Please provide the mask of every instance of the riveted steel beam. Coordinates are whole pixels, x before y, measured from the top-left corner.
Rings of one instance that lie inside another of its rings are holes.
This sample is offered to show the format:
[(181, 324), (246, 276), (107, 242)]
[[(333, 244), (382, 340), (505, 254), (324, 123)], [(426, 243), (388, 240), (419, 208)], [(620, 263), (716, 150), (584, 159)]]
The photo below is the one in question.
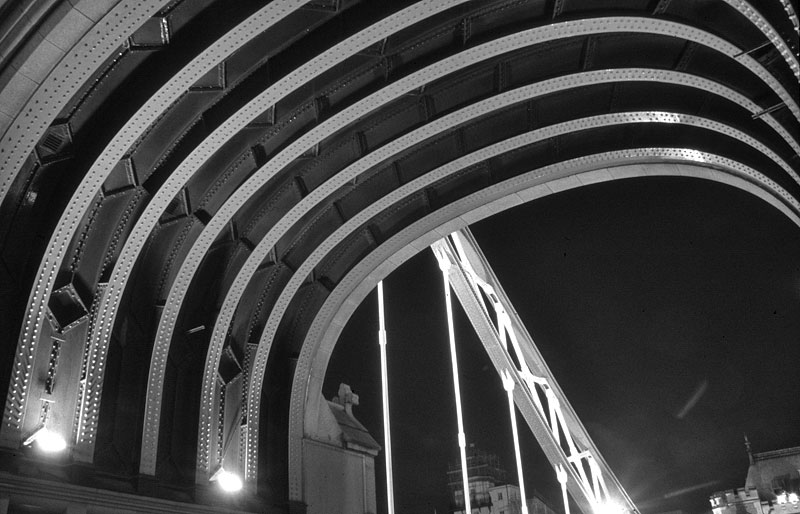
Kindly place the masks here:
[[(313, 191), (287, 213), (267, 234), (241, 268), (227, 293), (213, 330), (208, 356), (204, 376), (204, 397), (201, 405), (214, 405), (213, 387), (221, 353), (235, 312), (247, 285), (260, 265), (275, 243), (281, 239), (298, 220), (303, 218), (333, 192), (369, 169), (428, 139), (476, 118), (525, 100), (572, 88), (596, 84), (632, 80), (658, 81), (685, 85), (712, 92), (733, 99), (751, 111), (758, 108), (755, 104), (725, 87), (707, 80), (685, 74), (662, 70), (623, 69), (619, 70), (601, 70), (560, 77), (512, 90), (479, 102), (443, 117), (389, 143), (341, 171), (334, 177)], [(166, 303), (179, 313), (188, 289), (188, 285), (198, 268), (200, 262), (229, 219), (213, 220), (206, 229), (212, 233), (207, 237), (201, 237), (192, 247), (178, 274)], [(214, 467), (208, 456), (214, 454), (209, 437), (214, 433), (215, 419), (211, 409), (201, 409), (198, 448), (198, 472), (205, 472)], [(174, 327), (173, 316), (161, 316), (158, 334), (164, 334), (163, 340), (170, 340)], [(777, 156), (748, 136), (742, 136), (771, 156), (781, 161)], [(800, 182), (793, 170), (784, 163), (792, 175)], [(268, 162), (261, 170), (268, 170), (272, 166)], [(326, 128), (321, 126), (313, 131)]]
[[(622, 31), (664, 34), (684, 38), (704, 44), (730, 55), (734, 54), (735, 47), (703, 31), (675, 23), (641, 18), (602, 18), (564, 23), (530, 30), (490, 42), (443, 61), (439, 68), (434, 70), (432, 66), (394, 83), (385, 90), (398, 90), (397, 95), (402, 94), (406, 83), (415, 80), (425, 83), (467, 65), (522, 47), (553, 39), (598, 33)], [(106, 323), (98, 322), (99, 326), (111, 326), (121, 294), (124, 289), (128, 274), (150, 231), (176, 192), (183, 187), (199, 164), (195, 162), (195, 167), (182, 164), (161, 189), (137, 224), (117, 263), (108, 294), (116, 297), (108, 299), (111, 307), (104, 311)], [(153, 365), (148, 391), (147, 418), (153, 421), (158, 419), (161, 383), (169, 342), (158, 337), (153, 354)], [(249, 116), (226, 122), (217, 132), (234, 133), (244, 125), (243, 121), (248, 121), (273, 104), (262, 99), (267, 95), (263, 94), (240, 110)], [(157, 430), (147, 425), (143, 444), (142, 473), (146, 469), (154, 469), (154, 463), (149, 456), (156, 450)], [(237, 202), (229, 201), (216, 215), (220, 216), (229, 210), (236, 211), (261, 183), (251, 179), (239, 189), (251, 191), (244, 196), (236, 195)], [(213, 152), (204, 144), (192, 153), (198, 158), (209, 157)], [(781, 90), (781, 86), (762, 69), (759, 76)], [(218, 136), (212, 135), (206, 140), (214, 149), (222, 144)], [(358, 104), (376, 108), (378, 104), (370, 105), (376, 94)], [(273, 168), (269, 178), (297, 155)], [(747, 64), (752, 69), (757, 69), (761, 66), (755, 62)], [(100, 333), (100, 337), (111, 336), (109, 329)], [(205, 427), (201, 421), (201, 430), (210, 430), (212, 426)], [(173, 323), (177, 313), (171, 312), (170, 316)], [(258, 181), (265, 181), (264, 175), (260, 173)], [(194, 161), (194, 157), (190, 156), (184, 163)], [(302, 151), (315, 144), (310, 142)], [(286, 151), (281, 160), (286, 159)], [(97, 348), (104, 346), (98, 342)], [(321, 67), (317, 62), (315, 68)], [(201, 468), (207, 467), (201, 463)]]
[[(250, 474), (246, 478), (253, 481), (257, 468), (257, 454), (261, 392), (267, 362), (275, 335), (282, 318), (294, 296), (317, 265), (332, 250), (351, 233), (378, 213), (411, 194), (451, 174), (497, 155), (561, 134), (576, 130), (622, 123), (641, 122), (657, 122), (661, 114), (645, 113), (619, 113), (571, 121), (525, 133), (485, 148), (451, 162), (403, 185), (351, 218), (324, 240), (301, 265), (283, 289), (273, 307), (262, 331), (251, 374), (247, 405), (248, 419), (247, 468)], [(748, 168), (745, 172), (784, 203), (796, 214), (800, 213), (800, 203), (787, 192), (762, 174)], [(696, 150), (684, 151), (683, 158), (705, 159), (704, 154)], [(640, 154), (640, 150), (631, 150), (632, 159)], [(546, 175), (547, 171), (549, 167), (539, 172)]]
[(595, 183), (631, 177), (658, 176), (681, 176), (722, 182), (755, 195), (777, 208), (800, 228), (800, 216), (773, 193), (756, 185), (752, 179), (758, 172), (728, 159), (687, 149), (651, 148), (589, 156), (550, 166), (543, 170), (535, 170), (495, 185), (454, 202), (420, 219), (387, 240), (355, 265), (340, 281), (318, 310), (306, 333), (294, 374), (290, 407), (289, 434), (289, 471), (290, 499), (301, 501), (303, 496), (302, 471), (302, 436), (313, 428), (327, 365), (337, 340), (348, 319), (377, 283), (418, 252), (425, 251), (430, 244), (453, 231), (517, 205), (561, 191)]
[[(60, 48), (51, 42), (49, 46), (59, 50), (64, 55), (39, 84), (31, 83), (31, 89), (36, 89), (17, 113), (5, 113), (14, 116), (13, 121), (0, 140), (0, 147), (3, 151), (0, 160), (0, 205), (4, 200), (9, 188), (36, 144), (61, 111), (73, 97), (78, 90), (105, 62), (119, 47), (126, 38), (166, 4), (169, 0), (142, 0), (129, 4), (120, 2), (110, 10), (68, 48)], [(67, 40), (75, 35), (71, 33), (79, 26), (78, 19), (82, 18), (91, 22), (78, 8), (72, 7), (76, 16), (63, 28), (64, 33), (60, 39)], [(12, 89), (3, 91), (7, 108), (19, 93)]]
[[(138, 221), (120, 256), (113, 272), (108, 294), (109, 314), (98, 324), (106, 328), (96, 335), (100, 338), (109, 338), (119, 300), (125, 288), (129, 274), (148, 236), (164, 210), (177, 192), (181, 190), (199, 167), (217, 150), (234, 135), (254, 119), (290, 93), (354, 54), (417, 22), (465, 1), (461, 0), (424, 0), (381, 21), (338, 44), (309, 61), (261, 93), (227, 120), (198, 146), (179, 166), (160, 189)], [(153, 474), (155, 470), (163, 377), (170, 341), (158, 336), (153, 351), (146, 405), (146, 416), (148, 421), (145, 425), (143, 437), (140, 470), (143, 474)], [(177, 313), (168, 302), (165, 309), (174, 322)], [(97, 347), (103, 346), (99, 338)]]
[[(768, 40), (778, 51), (791, 70), (795, 78), (800, 81), (800, 66), (796, 55), (773, 27), (758, 11), (753, 5), (744, 0), (724, 0), (727, 4), (735, 8), (763, 33)], [(791, 16), (787, 8), (787, 14)]]
[[(70, 215), (61, 218), (70, 220), (60, 224), (54, 235), (45, 257), (47, 264), (43, 263), (33, 289), (15, 360), (15, 370), (12, 380), (14, 394), (9, 393), (9, 398), (16, 402), (12, 409), (6, 409), (6, 420), (12, 420), (11, 424), (4, 423), (4, 427), (14, 425), (13, 420), (19, 417), (20, 423), (25, 411), (24, 405), (30, 377), (28, 370), (35, 354), (37, 341), (36, 334), (40, 333), (46, 309), (46, 305), (56, 272), (60, 267), (64, 252), (76, 230), (86, 209), (80, 205), (82, 201), (87, 207), (99, 189), (100, 181), (77, 191), (69, 207)], [(115, 280), (120, 275), (114, 275), (115, 279), (111, 281), (103, 297), (105, 302), (109, 298), (108, 302), (98, 309), (98, 317), (105, 322), (96, 324), (99, 332), (109, 335), (115, 315), (118, 300), (124, 289), (127, 276), (150, 230), (145, 227), (151, 218), (145, 216), (145, 220), (137, 225), (139, 232), (134, 229), (134, 237), (128, 240), (126, 247), (136, 248), (135, 255), (127, 262), (120, 264), (114, 270), (122, 270), (123, 281)], [(106, 344), (101, 341), (92, 347), (91, 360), (98, 363), (93, 371), (92, 386), (87, 388), (88, 405), (97, 405), (103, 377)], [(156, 109), (137, 119), (141, 130), (146, 130), (150, 123), (146, 121), (146, 116), (157, 117), (157, 113), (164, 112), (170, 105), (168, 95), (159, 97), (157, 102), (147, 104)], [(79, 419), (86, 421), (88, 439), (93, 438), (92, 419), (96, 420), (96, 416), (80, 416)], [(213, 147), (206, 147), (197, 153), (198, 162), (203, 162), (213, 151)], [(159, 202), (154, 201), (154, 208), (148, 214), (166, 207), (161, 204), (159, 196)], [(158, 193), (169, 201), (169, 188), (164, 188)], [(114, 150), (123, 152), (129, 147), (124, 143), (119, 143)], [(201, 68), (196, 68), (183, 77), (183, 81), (193, 73), (200, 73)], [(171, 83), (174, 88), (170, 94), (181, 91), (177, 85)], [(98, 180), (98, 175), (91, 179), (87, 176), (85, 183)], [(117, 160), (111, 159), (107, 164), (113, 167)], [(633, 31), (641, 30), (646, 33), (649, 29), (634, 28)], [(12, 428), (4, 430), (8, 433), (15, 432)], [(126, 137), (130, 137), (136, 132), (129, 132)], [(285, 4), (272, 3), (276, 6)], [(89, 447), (86, 452), (92, 453)], [(203, 74), (208, 69), (202, 69)]]
[[(25, 399), (29, 384), (35, 349), (44, 319), (48, 297), (70, 242), (80, 228), (80, 224), (104, 182), (119, 161), (136, 141), (192, 84), (236, 50), (304, 4), (306, 0), (279, 0), (270, 4), (233, 29), (182, 69), (149, 100), (126, 124), (107, 146), (83, 178), (53, 232), (31, 293), (19, 342), (0, 435), (5, 444), (15, 445), (22, 429)], [(105, 59), (101, 52), (112, 51), (140, 24), (167, 2), (151, 0), (147, 2), (135, 2), (136, 6), (131, 8), (125, 4), (112, 11), (90, 36), (98, 39), (84, 41), (84, 46), (66, 63), (65, 77), (55, 74), (56, 85), (61, 84), (59, 103), (50, 98), (37, 103), (36, 120), (43, 120), (48, 113), (38, 111), (44, 108), (55, 109), (54, 118), (80, 84), (68, 82), (67, 78), (76, 79), (83, 73), (93, 72), (85, 64), (92, 62), (99, 67)], [(102, 382), (106, 341), (92, 345), (89, 358), (97, 363), (85, 385), (87, 401), (83, 403), (76, 455), (85, 460), (91, 460), (97, 414), (95, 409), (87, 410), (88, 406), (98, 404)], [(0, 168), (9, 174), (8, 184), (29, 153), (30, 149), (20, 154), (8, 153), (6, 159), (17, 159)], [(35, 127), (29, 124), (20, 138), (30, 137)], [(5, 176), (0, 186), (0, 203), (7, 188)], [(23, 149), (23, 144), (18, 142), (16, 147)]]

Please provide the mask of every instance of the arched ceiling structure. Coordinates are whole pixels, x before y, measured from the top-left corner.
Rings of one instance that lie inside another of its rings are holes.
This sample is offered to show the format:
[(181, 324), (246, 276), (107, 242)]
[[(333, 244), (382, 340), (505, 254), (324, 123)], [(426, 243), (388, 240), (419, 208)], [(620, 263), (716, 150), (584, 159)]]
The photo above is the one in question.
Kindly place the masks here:
[(85, 483), (104, 477), (103, 487), (192, 500), (224, 458), (244, 473), (255, 505), (278, 510), (303, 498), (297, 440), (312, 429), (325, 365), (339, 330), (354, 306), (384, 274), (443, 234), (521, 202), (588, 183), (650, 175), (684, 175), (727, 183), (764, 199), (800, 226), (800, 108), (798, 104), (798, 19), (790, 3), (776, 0), (756, 4), (741, 0), (450, 0), (398, 1), (33, 0), (0, 3), (0, 257), (1, 389), (6, 398), (0, 437), (8, 468), (17, 472), (34, 457), (19, 448), (44, 417), (70, 441), (70, 480)]

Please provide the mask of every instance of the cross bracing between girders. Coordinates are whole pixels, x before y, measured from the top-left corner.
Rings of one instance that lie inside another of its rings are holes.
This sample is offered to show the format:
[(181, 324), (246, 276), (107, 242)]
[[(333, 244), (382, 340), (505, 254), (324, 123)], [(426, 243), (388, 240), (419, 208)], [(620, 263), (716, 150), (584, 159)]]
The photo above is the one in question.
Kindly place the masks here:
[(567, 471), (567, 488), (575, 501), (584, 513), (594, 512), (601, 506), (610, 504), (621, 505), (630, 512), (638, 512), (635, 506), (601, 455), (555, 379), (499, 282), (477, 242), (468, 229), (464, 228), (434, 243), (431, 247), (442, 268), (447, 270), (447, 278), (500, 376), (509, 372), (515, 383), (514, 398), (516, 404), (554, 469)]

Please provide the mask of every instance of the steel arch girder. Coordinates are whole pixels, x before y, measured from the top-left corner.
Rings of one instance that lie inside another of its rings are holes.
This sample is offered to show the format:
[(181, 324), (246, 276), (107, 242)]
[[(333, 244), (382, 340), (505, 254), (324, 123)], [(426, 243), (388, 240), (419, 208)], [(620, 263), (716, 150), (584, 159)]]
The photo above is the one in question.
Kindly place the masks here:
[[(582, 20), (575, 22), (566, 22), (542, 28), (532, 29), (502, 39), (510, 42), (507, 46), (500, 48), (497, 41), (493, 41), (475, 49), (466, 51), (459, 54), (465, 56), (483, 49), (488, 49), (488, 54), (480, 59), (471, 60), (463, 57), (454, 57), (446, 60), (455, 63), (454, 70), (469, 64), (458, 60), (467, 60), (472, 63), (511, 51), (517, 48), (534, 44), (547, 40), (551, 37), (558, 38), (589, 34), (611, 30), (625, 30), (633, 32), (649, 32), (670, 35), (676, 37), (682, 37), (711, 46), (730, 55), (735, 51), (735, 47), (703, 31), (672, 22), (664, 22), (638, 18), (606, 18), (590, 20)], [(188, 176), (177, 185), (171, 185), (168, 193), (159, 192), (160, 199), (154, 199), (150, 206), (161, 205), (153, 210), (158, 214), (145, 214), (151, 227), (142, 227), (138, 222), (132, 234), (137, 236), (142, 242), (132, 247), (133, 257), (126, 255), (126, 249), (130, 249), (127, 243), (116, 266), (130, 270), (145, 240), (145, 232), (149, 234), (150, 229), (171, 200), (174, 195), (185, 183)], [(155, 397), (155, 404), (161, 404), (157, 397), (161, 388), (159, 379), (164, 376), (161, 369), (165, 363), (168, 350), (169, 341), (163, 341), (160, 336), (154, 349), (153, 360), (158, 366), (154, 367), (156, 372), (151, 374), (151, 378), (148, 387), (148, 398)], [(154, 472), (155, 461), (154, 456), (157, 446), (157, 430), (146, 426), (143, 441), (143, 455), (141, 471), (146, 474)], [(275, 160), (284, 160), (282, 164), (275, 165), (276, 171), (302, 153), (309, 147), (313, 145), (313, 139), (306, 135), (292, 145), (293, 148), (300, 148), (292, 158), (283, 157)], [(117, 286), (114, 281), (110, 282), (108, 294), (122, 295), (129, 271), (119, 273), (115, 271), (111, 277), (120, 277), (123, 282), (122, 286)], [(155, 423), (160, 415), (160, 407), (156, 408), (152, 401), (148, 399), (147, 404), (147, 418)], [(230, 210), (235, 210), (245, 203), (246, 197), (237, 203), (229, 200), (217, 214)], [(252, 189), (251, 194), (264, 183), (259, 180), (248, 181), (241, 189)], [(773, 79), (769, 79), (767, 72), (763, 71), (757, 74), (764, 80), (782, 89)], [(436, 77), (429, 77), (421, 83), (428, 82), (449, 72), (444, 70), (438, 73)], [(761, 68), (757, 63), (746, 61), (746, 66), (752, 69)], [(616, 26), (612, 29), (602, 27), (603, 23), (611, 23)], [(201, 429), (210, 431), (210, 426), (206, 425), (201, 420)], [(115, 312), (115, 306), (109, 309), (103, 308), (100, 312)], [(170, 321), (174, 321), (175, 312), (169, 311)], [(224, 223), (216, 222), (217, 215), (211, 222), (222, 227)], [(105, 347), (102, 343), (92, 343), (99, 348)], [(395, 88), (398, 83), (394, 83), (386, 89)], [(533, 41), (526, 41), (526, 36), (532, 37)], [(780, 94), (788, 98), (785, 91)], [(105, 333), (110, 336), (109, 328)], [(324, 122), (319, 128), (325, 125), (329, 122)], [(248, 109), (247, 105), (240, 112)], [(169, 301), (166, 305), (171, 308)], [(118, 305), (118, 301), (111, 305)], [(419, 86), (415, 85), (408, 90)], [(208, 404), (203, 408), (212, 406)], [(421, 72), (410, 77), (415, 77)]]
[[(261, 93), (222, 125), (191, 154), (168, 179), (142, 217), (148, 217), (147, 223), (138, 222), (131, 233), (146, 238), (173, 197), (188, 181), (204, 160), (210, 157), (224, 142), (250, 122), (291, 92), (355, 53), (410, 25), (467, 0), (424, 0), (362, 31), (311, 60)], [(160, 416), (160, 398), (166, 361), (171, 340), (159, 332), (154, 348), (145, 409), (148, 419), (154, 420), (154, 431), (145, 426), (143, 437), (140, 473), (154, 474), (158, 441), (158, 420)], [(227, 223), (218, 224), (228, 210), (232, 210), (231, 215), (241, 206), (229, 200), (216, 214), (201, 237), (210, 245), (216, 235)], [(130, 263), (131, 269), (142, 248), (138, 244), (131, 247), (126, 243), (117, 265), (121, 262)], [(116, 267), (111, 277), (116, 278), (120, 284), (113, 283), (115, 294), (121, 295), (125, 288), (130, 270), (124, 270), (118, 273)], [(177, 312), (168, 302), (164, 312), (174, 323)], [(249, 180), (240, 190), (255, 187), (256, 180)], [(285, 151), (280, 154), (286, 160), (283, 164), (287, 164), (295, 157), (285, 157), (290, 153)], [(104, 326), (112, 327), (116, 308)], [(101, 337), (110, 337), (110, 328)], [(267, 170), (268, 178), (272, 176), (273, 169)], [(201, 162), (192, 162), (193, 158)]]
[[(25, 411), (25, 401), (19, 399), (20, 393), (24, 399), (28, 386), (29, 374), (25, 371), (32, 362), (38, 342), (35, 335), (40, 333), (44, 320), (48, 298), (68, 246), (97, 193), (115, 165), (148, 127), (164, 113), (171, 104), (199, 78), (226, 56), (259, 34), (259, 26), (264, 30), (292, 11), (286, 9), (287, 5), (298, 8), (308, 0), (279, 0), (270, 4), (224, 36), (213, 46), (190, 63), (157, 92), (133, 117), (108, 145), (92, 166), (73, 195), (53, 232), (44, 257), (39, 267), (37, 283), (30, 295), (14, 364), (15, 374), (21, 378), (12, 377), (4, 414), (5, 423), (0, 431), (1, 440), (14, 447)], [(150, 0), (146, 3), (138, 2), (136, 9), (140, 10), (152, 4), (156, 11), (168, 3), (164, 0)], [(93, 428), (84, 436), (91, 442), (77, 455), (86, 454), (91, 458), (93, 439)], [(126, 28), (124, 23), (111, 29), (100, 27), (115, 35), (114, 29)], [(92, 57), (81, 54), (79, 62), (90, 62)], [(96, 412), (81, 419), (96, 420)], [(90, 404), (99, 400), (99, 394), (94, 394)], [(95, 355), (100, 366), (104, 366), (104, 360)], [(81, 66), (68, 63), (74, 70)], [(0, 188), (0, 202), (4, 193)], [(102, 381), (102, 370), (98, 378)]]
[[(102, 358), (98, 360), (100, 361), (104, 360), (102, 359)], [(41, 310), (40, 313), (41, 315)], [(44, 296), (46, 296), (45, 294)], [(142, 244), (143, 244), (143, 243), (142, 242)], [(52, 277), (52, 274), (51, 275)], [(29, 310), (29, 312), (30, 312), (30, 311)]]
[(119, 3), (112, 8), (77, 41), (68, 49), (62, 49), (64, 56), (41, 83), (21, 110), (15, 115), (11, 125), (0, 137), (0, 148), (5, 150), (5, 156), (0, 163), (0, 204), (2, 204), (10, 187), (35, 145), (81, 85), (97, 71), (119, 46), (120, 42), (169, 2), (165, 0), (141, 0), (133, 3), (132, 7)]
[[(533, 171), (464, 198), (419, 220), (386, 241), (355, 265), (337, 285), (318, 310), (305, 335), (292, 383), (289, 428), (289, 477), (290, 499), (302, 501), (302, 439), (313, 427), (326, 368), (333, 349), (347, 320), (376, 284), (413, 255), (426, 250), (430, 244), (452, 232), (514, 206), (558, 192), (595, 183), (632, 177), (655, 176), (684, 176), (716, 181), (736, 187), (761, 198), (780, 210), (800, 228), (800, 216), (777, 198), (751, 181), (753, 171), (730, 160), (705, 154), (696, 155), (693, 150), (650, 149), (649, 156), (641, 155), (637, 164), (625, 164), (629, 159), (615, 161), (606, 155), (580, 159), (568, 164), (560, 163), (549, 168), (563, 171), (557, 177), (543, 177), (539, 171)], [(657, 155), (683, 155), (685, 164), (662, 162)], [(572, 173), (564, 174), (563, 168), (569, 168)], [(702, 160), (692, 161), (691, 156)]]
[[(278, 222), (259, 243), (237, 274), (226, 295), (213, 329), (203, 380), (203, 396), (198, 435), (198, 473), (208, 473), (213, 467), (209, 460), (211, 452), (211, 434), (215, 432), (216, 417), (211, 414), (217, 402), (214, 385), (222, 350), (233, 316), (248, 283), (274, 244), (283, 237), (294, 224), (334, 191), (367, 170), (419, 143), (478, 117), (528, 99), (571, 88), (594, 84), (627, 80), (661, 81), (682, 84), (717, 93), (721, 96), (731, 98), (753, 112), (759, 110), (756, 105), (731, 90), (707, 80), (680, 73), (660, 70), (626, 69), (586, 72), (536, 83), (503, 93), (449, 114), (389, 143), (342, 170), (334, 177), (310, 193)], [(168, 314), (180, 312), (190, 282), (203, 258), (221, 231), (230, 221), (234, 210), (224, 210), (225, 216), (213, 221), (206, 229), (210, 234), (197, 240), (184, 262), (170, 291), (157, 331), (159, 340), (170, 341), (175, 325), (175, 317)], [(796, 177), (793, 171), (784, 164), (786, 171)], [(261, 170), (270, 169), (269, 162)], [(665, 121), (672, 118), (665, 115)], [(748, 136), (739, 136), (746, 140)]]
[[(374, 204), (369, 212), (360, 213), (349, 220), (318, 246), (313, 253), (296, 271), (273, 306), (268, 319), (263, 329), (252, 368), (248, 390), (247, 407), (248, 416), (247, 431), (247, 480), (254, 480), (257, 467), (257, 454), (259, 425), (260, 401), (266, 365), (277, 328), (292, 298), (317, 264), (340, 242), (350, 233), (384, 209), (416, 190), (458, 169), (469, 166), (490, 156), (489, 152), (474, 152), (480, 156), (472, 155), (459, 159), (404, 185)], [(738, 168), (740, 173), (761, 184), (764, 189), (771, 190), (775, 198), (780, 198), (786, 212), (796, 217), (800, 210), (800, 205), (794, 198), (790, 207), (783, 203), (792, 198), (785, 191), (775, 190), (767, 185), (760, 173), (729, 160), (694, 150), (675, 150), (667, 149), (664, 153), (678, 159), (697, 160), (701, 162), (724, 162), (732, 169)], [(492, 146), (492, 150), (501, 153), (523, 145), (535, 140), (537, 135), (535, 131)], [(658, 154), (659, 149), (629, 150), (627, 158), (631, 160), (641, 159), (650, 152)], [(537, 171), (542, 177), (559, 170), (559, 166), (549, 166)], [(620, 152), (612, 152), (618, 159)], [(569, 165), (560, 162), (561, 168)]]
[[(4, 200), (9, 184), (19, 171), (22, 161), (30, 152), (35, 144), (66, 103), (68, 90), (79, 85), (74, 78), (75, 70), (85, 74), (84, 79), (92, 75), (96, 68), (85, 70), (75, 64), (88, 62), (87, 56), (75, 53), (59, 63), (42, 84), (42, 88), (59, 91), (62, 98), (60, 102), (49, 102), (48, 111), (44, 113), (41, 107), (34, 107), (41, 103), (42, 98), (31, 98), (14, 118), (13, 122), (28, 127), (24, 132), (7, 139), (6, 134), (12, 127), (5, 131), (0, 142), (2, 148), (12, 148), (0, 169), (7, 170), (8, 175), (0, 185), (0, 204)], [(792, 71), (795, 77), (800, 79), (800, 69), (797, 58), (770, 23), (747, 0), (723, 0), (729, 5), (734, 8), (760, 31), (776, 48)], [(170, 82), (172, 88), (177, 87), (179, 92), (189, 87), (196, 79), (216, 65), (219, 61), (209, 63), (204, 61), (203, 57), (216, 52), (216, 47), (229, 48), (231, 43), (221, 39), (178, 74)], [(102, 38), (100, 32), (111, 27), (111, 40), (116, 41), (128, 35), (136, 28), (135, 24), (130, 26), (119, 23), (119, 16), (109, 16), (108, 20), (114, 20), (113, 24), (108, 22), (106, 26), (100, 27), (101, 19), (91, 30), (98, 28), (96, 33), (89, 34), (71, 48), (76, 47), (82, 42), (93, 51), (109, 36), (107, 31)], [(148, 4), (137, 3), (133, 12), (124, 12), (115, 6), (113, 12), (127, 20), (132, 15), (136, 16), (136, 23), (143, 23), (146, 19), (145, 15), (135, 13), (138, 8), (148, 16), (154, 14), (169, 2), (159, 0)], [(253, 27), (254, 16), (231, 32), (242, 30), (253, 35), (261, 32)], [(162, 103), (161, 111), (152, 111), (150, 119), (145, 124), (149, 126), (171, 102)], [(39, 109), (34, 118), (40, 126), (33, 130), (30, 124), (34, 108)], [(185, 80), (177, 78), (193, 67), (193, 74)], [(273, 10), (281, 5), (276, 1), (260, 11)], [(10, 166), (9, 161), (17, 159), (16, 165)], [(306, 0), (295, 0), (295, 3), (303, 4)], [(16, 138), (17, 144), (9, 141)], [(112, 43), (111, 52), (116, 47)], [(96, 61), (101, 64), (103, 58)], [(175, 83), (182, 80), (184, 84)]]
[[(548, 138), (585, 128), (635, 122), (637, 116), (644, 116), (638, 121), (694, 124), (692, 118), (666, 113), (622, 113), (575, 120), (537, 130), (491, 146), (457, 160), (414, 181), (410, 188), (407, 184), (346, 223), (352, 227), (357, 226), (372, 214), (389, 205), (392, 199), (410, 191), (418, 190), (459, 170), (516, 148)], [(217, 318), (208, 355), (217, 355), (221, 353), (230, 320), (245, 287), (260, 264), (280, 238), (302, 215), (290, 213), (285, 224), (274, 227), (260, 242), (250, 255), (238, 275), (233, 287), (229, 290), (234, 296), (227, 296), (223, 309), (228, 315)], [(273, 308), (260, 340), (259, 348), (272, 339), (290, 298), (282, 296)], [(217, 356), (215, 361), (207, 360), (203, 391), (213, 395), (214, 377), (219, 364)], [(780, 194), (786, 203), (791, 203), (794, 209), (800, 210), (800, 205), (787, 193), (778, 187), (775, 194)], [(262, 356), (260, 348), (255, 359), (256, 373), (263, 373), (261, 366), (265, 365), (268, 353)], [(209, 425), (214, 422), (210, 409), (201, 411), (201, 427), (204, 421)], [(299, 270), (293, 277), (294, 287), (298, 287), (306, 277)], [(201, 451), (208, 451), (209, 439), (200, 440), (197, 444)], [(214, 397), (204, 397), (204, 403), (215, 405)], [(246, 470), (254, 469), (255, 461), (247, 462)], [(331, 180), (337, 181), (352, 178), (348, 174)], [(746, 141), (747, 136), (735, 133), (729, 134)], [(252, 402), (246, 410), (252, 414)], [(765, 183), (769, 180), (762, 176), (761, 181)], [(296, 209), (305, 207), (301, 202)], [(339, 243), (329, 243), (330, 248)], [(336, 189), (332, 186), (324, 190)], [(250, 390), (256, 385), (251, 383)], [(201, 432), (201, 436), (210, 437)]]

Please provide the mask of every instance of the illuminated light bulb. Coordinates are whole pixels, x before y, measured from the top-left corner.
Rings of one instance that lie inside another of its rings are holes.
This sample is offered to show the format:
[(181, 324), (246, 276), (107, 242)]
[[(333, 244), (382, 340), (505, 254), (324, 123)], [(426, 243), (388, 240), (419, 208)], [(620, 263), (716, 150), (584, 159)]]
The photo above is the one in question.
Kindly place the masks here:
[(61, 435), (46, 428), (43, 428), (40, 432), (36, 439), (38, 448), (47, 453), (54, 453), (63, 451), (68, 446), (65, 440)]
[(779, 504), (783, 504), (787, 503), (787, 497), (786, 493), (782, 493), (778, 495), (777, 496), (777, 503)]
[(229, 492), (236, 492), (241, 490), (243, 486), (243, 482), (239, 476), (223, 469), (217, 474), (216, 479), (217, 482), (224, 491)]
[(788, 496), (788, 502), (793, 503), (798, 503), (800, 500), (797, 493), (790, 493)]
[(67, 446), (65, 439), (57, 433), (50, 430), (43, 426), (42, 426), (23, 442), (23, 446), (28, 446), (35, 442), (37, 443), (37, 447), (41, 450), (48, 453), (53, 453), (63, 451)]

